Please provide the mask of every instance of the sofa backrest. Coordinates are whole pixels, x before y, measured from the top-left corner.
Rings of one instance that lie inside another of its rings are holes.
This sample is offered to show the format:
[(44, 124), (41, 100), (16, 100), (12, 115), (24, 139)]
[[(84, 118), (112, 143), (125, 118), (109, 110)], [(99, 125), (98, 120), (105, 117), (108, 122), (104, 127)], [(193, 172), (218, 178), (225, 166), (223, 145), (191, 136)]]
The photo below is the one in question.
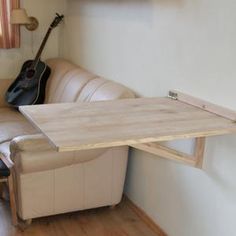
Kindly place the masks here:
[(134, 93), (129, 89), (122, 85), (117, 83), (100, 77), (89, 72), (70, 62), (63, 59), (56, 59), (48, 59), (47, 62), (51, 69), (51, 74), (49, 78), (47, 83), (46, 94), (46, 98), (45, 103), (63, 103), (67, 102), (88, 101), (111, 100), (122, 98), (130, 98), (134, 97)]

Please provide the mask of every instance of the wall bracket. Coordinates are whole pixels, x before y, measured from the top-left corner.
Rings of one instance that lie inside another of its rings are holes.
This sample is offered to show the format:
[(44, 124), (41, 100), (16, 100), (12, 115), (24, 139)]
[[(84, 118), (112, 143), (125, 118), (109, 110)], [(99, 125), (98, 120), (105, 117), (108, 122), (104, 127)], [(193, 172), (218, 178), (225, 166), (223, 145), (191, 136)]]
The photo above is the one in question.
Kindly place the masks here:
[[(131, 145), (131, 147), (144, 151), (151, 153), (160, 157), (172, 160), (201, 169), (203, 163), (205, 144), (205, 137), (195, 137), (195, 147), (193, 155), (184, 153), (162, 145), (158, 143), (143, 143), (139, 144)], [(175, 90), (171, 90), (173, 91), (169, 91), (168, 98), (182, 102), (196, 107), (206, 111), (217, 115), (230, 120), (234, 123), (236, 122), (236, 112), (228, 109), (197, 98), (191, 96), (180, 92)]]
[(158, 143), (146, 143), (131, 145), (131, 147), (150, 153), (158, 156), (164, 158), (172, 160), (188, 165), (198, 168), (202, 168), (204, 154), (205, 146), (205, 137), (198, 137), (200, 138), (195, 138), (195, 145), (194, 152), (191, 156), (191, 154), (187, 154), (162, 145)]

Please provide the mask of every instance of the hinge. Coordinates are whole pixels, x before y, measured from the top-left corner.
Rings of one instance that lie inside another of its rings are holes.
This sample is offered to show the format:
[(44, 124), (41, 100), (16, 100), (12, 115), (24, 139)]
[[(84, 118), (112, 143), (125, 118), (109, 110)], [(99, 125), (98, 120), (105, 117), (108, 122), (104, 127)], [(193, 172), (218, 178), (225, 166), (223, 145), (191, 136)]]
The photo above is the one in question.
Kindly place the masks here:
[(168, 97), (175, 100), (178, 100), (178, 93), (171, 91), (169, 91)]

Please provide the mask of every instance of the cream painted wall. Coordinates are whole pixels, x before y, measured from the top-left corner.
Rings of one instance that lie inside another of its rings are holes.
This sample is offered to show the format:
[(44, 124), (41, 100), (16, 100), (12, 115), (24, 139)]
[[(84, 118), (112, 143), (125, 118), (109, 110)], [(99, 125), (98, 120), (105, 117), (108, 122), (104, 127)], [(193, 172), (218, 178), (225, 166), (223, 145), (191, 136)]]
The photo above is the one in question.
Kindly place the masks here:
[[(236, 95), (235, 91), (236, 83), (236, 2), (232, 0), (116, 0), (68, 0), (68, 11), (64, 30), (63, 49), (63, 55), (67, 58), (102, 76), (125, 84), (142, 96), (159, 96), (166, 95), (168, 90), (174, 88), (231, 108), (236, 109)], [(236, 214), (236, 135), (208, 138), (204, 169), (200, 170), (188, 167), (150, 155), (146, 153), (133, 150), (130, 159), (126, 187), (126, 194), (142, 208), (171, 236), (236, 236), (235, 220)], [(184, 150), (191, 149), (192, 141), (175, 142), (174, 145)]]
[[(8, 50), (2, 49), (0, 51), (0, 63), (1, 67), (0, 74), (0, 78), (12, 78), (16, 77), (19, 72), (23, 62), (26, 60), (34, 58), (40, 45), (42, 40), (46, 33), (47, 29), (49, 25), (53, 19), (56, 12), (63, 13), (65, 10), (66, 0), (39, 0), (21, 0), (21, 6), (27, 9), (28, 14), (36, 17), (39, 21), (39, 27), (36, 31), (32, 32), (26, 31), (25, 27), (21, 27), (21, 47), (18, 49), (12, 49)], [(59, 39), (61, 30), (58, 27), (51, 35), (46, 46), (41, 59), (52, 57), (57, 57), (59, 53)]]

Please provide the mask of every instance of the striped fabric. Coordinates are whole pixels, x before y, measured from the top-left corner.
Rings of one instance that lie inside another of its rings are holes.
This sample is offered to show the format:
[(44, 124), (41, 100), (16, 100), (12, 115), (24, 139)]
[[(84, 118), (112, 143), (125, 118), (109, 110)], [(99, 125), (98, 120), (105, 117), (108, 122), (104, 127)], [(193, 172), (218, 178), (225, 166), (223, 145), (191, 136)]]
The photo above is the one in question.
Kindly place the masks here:
[(11, 25), (10, 22), (10, 18), (11, 10), (17, 8), (19, 8), (19, 0), (0, 0), (0, 48), (6, 48), (4, 49), (15, 48), (19, 48), (20, 44), (20, 34), (19, 25)]

